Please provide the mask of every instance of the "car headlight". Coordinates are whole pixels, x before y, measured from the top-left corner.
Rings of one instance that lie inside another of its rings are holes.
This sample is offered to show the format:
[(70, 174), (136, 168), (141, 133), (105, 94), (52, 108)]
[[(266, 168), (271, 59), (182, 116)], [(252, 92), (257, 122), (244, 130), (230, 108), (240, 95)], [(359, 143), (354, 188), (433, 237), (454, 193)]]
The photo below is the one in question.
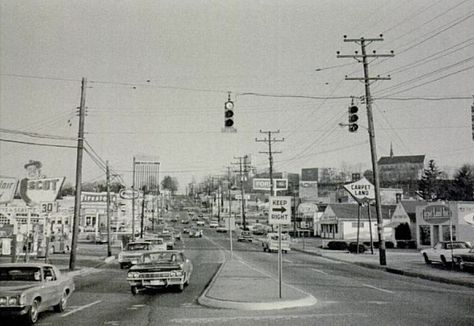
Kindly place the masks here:
[(9, 306), (18, 305), (19, 300), (18, 299), (17, 297), (9, 297), (8, 300), (8, 304)]
[(0, 297), (0, 306), (3, 306), (7, 304), (7, 298), (5, 297)]
[(137, 278), (139, 277), (139, 273), (137, 272), (129, 272), (128, 274), (128, 278)]
[(174, 270), (176, 271), (171, 271), (170, 275), (173, 276), (182, 276), (183, 274), (184, 273), (180, 270)]

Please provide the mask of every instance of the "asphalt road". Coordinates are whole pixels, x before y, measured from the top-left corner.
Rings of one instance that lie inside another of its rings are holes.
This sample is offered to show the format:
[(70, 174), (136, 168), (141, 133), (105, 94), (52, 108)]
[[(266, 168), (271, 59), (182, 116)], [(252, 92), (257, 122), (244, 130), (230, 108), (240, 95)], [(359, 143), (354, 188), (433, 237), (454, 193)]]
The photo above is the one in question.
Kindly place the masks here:
[[(224, 251), (229, 248), (228, 235), (205, 229), (205, 238), (191, 239), (184, 235), (182, 243), (183, 249), (193, 262), (194, 270), (190, 285), (181, 293), (166, 289), (154, 292), (148, 292), (133, 296), (125, 279), (127, 270), (120, 270), (116, 262), (102, 267), (100, 272), (76, 278), (76, 291), (70, 300), (68, 309), (63, 313), (46, 312), (41, 315), (38, 325), (136, 325), (289, 325), (450, 325), (474, 325), (474, 290), (466, 288), (399, 276), (305, 254), (293, 252), (283, 255), (283, 280), (312, 294), (319, 302), (314, 306), (305, 308), (270, 311), (241, 311), (206, 308), (197, 304), (197, 299), (210, 281), (224, 258)], [(277, 277), (277, 254), (263, 252), (259, 243), (240, 243), (233, 241), (234, 253), (255, 267)]]

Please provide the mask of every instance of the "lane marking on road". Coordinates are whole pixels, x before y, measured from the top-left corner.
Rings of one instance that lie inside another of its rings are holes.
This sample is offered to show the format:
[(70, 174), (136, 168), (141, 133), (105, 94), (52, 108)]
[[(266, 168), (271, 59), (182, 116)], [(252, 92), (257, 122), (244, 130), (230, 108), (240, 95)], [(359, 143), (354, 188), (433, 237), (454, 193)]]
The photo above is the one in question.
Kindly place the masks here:
[(132, 306), (127, 308), (127, 310), (137, 310), (141, 308), (147, 306), (143, 304), (134, 304), (136, 305), (132, 305)]
[(66, 313), (62, 315), (61, 316), (61, 317), (65, 317), (70, 315), (76, 312), (83, 310), (99, 303), (103, 301), (102, 300), (98, 300), (96, 301), (91, 303), (80, 307)]
[(119, 321), (106, 321), (105, 320), (104, 325), (109, 325), (116, 326), (120, 325)]
[(191, 324), (214, 323), (218, 323), (222, 325), (227, 322), (236, 321), (262, 321), (269, 320), (267, 321), (278, 320), (288, 320), (307, 319), (335, 317), (346, 317), (355, 316), (368, 318), (368, 315), (364, 313), (322, 313), (320, 314), (279, 315), (257, 316), (247, 316), (225, 317), (192, 318), (183, 318), (171, 319), (170, 321), (174, 323), (181, 324)]
[(311, 268), (311, 270), (312, 270), (319, 273), (326, 275), (330, 275), (329, 274), (321, 270), (315, 269), (316, 268)]
[(287, 263), (288, 263), (292, 264), (293, 262), (293, 261), (286, 259), (282, 260)]
[(362, 284), (363, 286), (377, 290), (382, 292), (389, 293), (393, 294), (395, 292), (381, 288), (376, 287), (371, 285), (366, 284)]

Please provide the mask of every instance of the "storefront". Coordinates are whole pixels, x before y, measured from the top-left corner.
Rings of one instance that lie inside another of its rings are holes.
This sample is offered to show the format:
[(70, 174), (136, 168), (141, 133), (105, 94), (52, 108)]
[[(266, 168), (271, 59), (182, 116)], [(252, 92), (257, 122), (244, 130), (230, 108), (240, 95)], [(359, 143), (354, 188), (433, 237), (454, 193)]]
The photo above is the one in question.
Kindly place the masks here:
[(467, 241), (474, 243), (474, 226), (469, 223), (469, 217), (474, 214), (474, 202), (449, 202), (447, 203), (431, 203), (424, 206), (417, 207), (416, 211), (417, 231), (416, 235), (418, 248), (431, 247), (440, 241), (448, 241), (452, 240)]

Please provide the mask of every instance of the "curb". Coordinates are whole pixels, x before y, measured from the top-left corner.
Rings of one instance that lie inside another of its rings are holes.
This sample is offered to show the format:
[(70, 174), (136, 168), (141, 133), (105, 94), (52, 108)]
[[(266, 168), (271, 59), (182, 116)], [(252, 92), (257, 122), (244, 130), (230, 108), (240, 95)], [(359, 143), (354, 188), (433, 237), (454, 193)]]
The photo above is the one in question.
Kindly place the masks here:
[[(266, 302), (250, 302), (234, 301), (217, 299), (207, 296), (208, 293), (216, 281), (223, 268), (227, 262), (227, 259), (220, 267), (213, 277), (213, 278), (202, 294), (198, 299), (198, 303), (203, 306), (225, 309), (244, 310), (274, 310), (291, 308), (311, 306), (317, 303), (317, 300), (311, 295), (307, 295), (305, 298), (293, 300), (286, 300)], [(298, 289), (297, 290), (303, 293), (305, 293)]]
[(441, 283), (463, 286), (474, 288), (474, 284), (469, 282), (465, 282), (461, 280), (452, 279), (448, 279), (448, 278), (425, 274), (416, 272), (412, 272), (400, 269), (389, 267), (380, 266), (368, 263), (358, 262), (350, 262), (340, 259), (323, 255), (319, 253), (307, 251), (300, 249), (296, 248), (292, 248), (292, 250), (299, 252), (324, 258), (345, 263), (352, 264), (363, 267), (383, 271), (394, 274), (423, 279)]
[(114, 261), (115, 260), (115, 256), (111, 255), (113, 256), (107, 257), (104, 259), (104, 263), (108, 264)]

